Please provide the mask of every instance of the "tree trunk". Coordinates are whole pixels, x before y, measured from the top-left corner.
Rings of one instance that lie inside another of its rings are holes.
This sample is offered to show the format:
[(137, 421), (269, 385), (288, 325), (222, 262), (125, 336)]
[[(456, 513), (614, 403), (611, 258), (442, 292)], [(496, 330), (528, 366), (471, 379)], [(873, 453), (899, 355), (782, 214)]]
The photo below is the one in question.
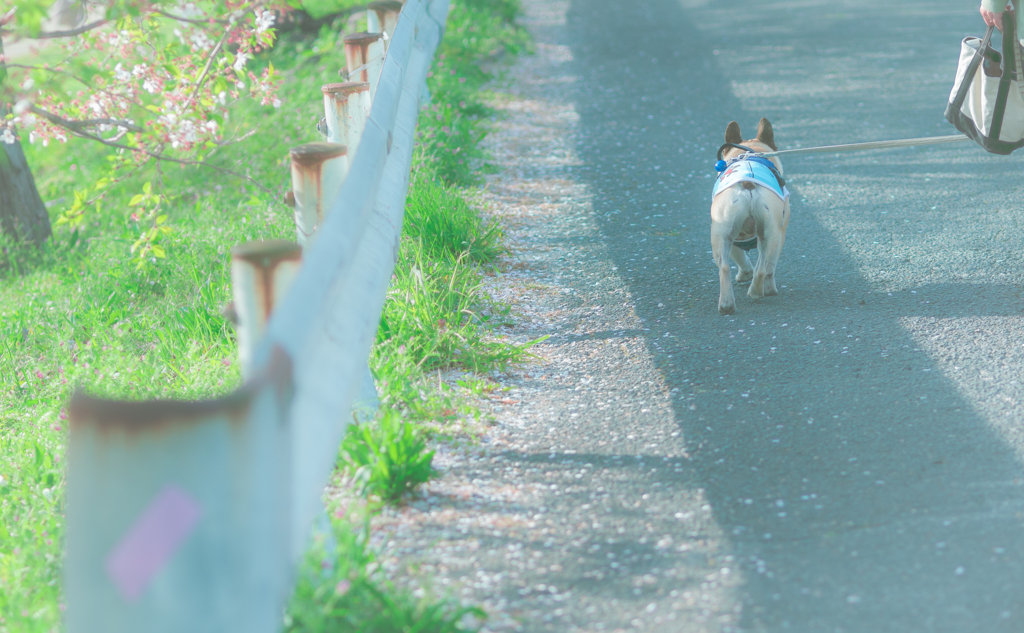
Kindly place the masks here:
[[(44, 204), (39, 194), (22, 148), (19, 141), (9, 144), (0, 140), (0, 145), (3, 149), (0, 153), (0, 230), (18, 240), (31, 241), (38, 245), (42, 244), (52, 233), (49, 217)], [(0, 62), (0, 85), (6, 78), (6, 68)], [(0, 118), (6, 114), (7, 107), (0, 107)], [(3, 51), (2, 41), (0, 41), (0, 59), (2, 59)]]

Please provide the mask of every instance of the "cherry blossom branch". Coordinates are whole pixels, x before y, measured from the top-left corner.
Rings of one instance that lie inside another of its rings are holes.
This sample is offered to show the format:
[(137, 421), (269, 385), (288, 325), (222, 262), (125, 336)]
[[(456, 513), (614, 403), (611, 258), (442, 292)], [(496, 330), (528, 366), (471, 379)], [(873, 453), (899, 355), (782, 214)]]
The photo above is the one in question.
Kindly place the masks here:
[(171, 14), (159, 9), (153, 9), (149, 12), (154, 13), (176, 21), (188, 23), (203, 26), (211, 24), (229, 24), (229, 21), (225, 20), (210, 19), (206, 20), (199, 20)]
[(144, 129), (128, 121), (118, 119), (106, 118), (79, 120), (69, 120), (32, 105), (29, 107), (29, 111), (48, 120), (52, 123), (74, 132), (80, 132), (87, 128), (99, 125), (108, 125), (115, 126), (126, 129), (133, 132), (144, 132)]
[(187, 109), (198, 93), (212, 65), (214, 59), (220, 50), (225, 40), (228, 36), (229, 30), (226, 29), (212, 51), (210, 53), (202, 71), (190, 95), (183, 105), (182, 110)]
[[(73, 37), (108, 24), (110, 20), (101, 19), (72, 29), (60, 31), (41, 32), (28, 39), (55, 39)], [(6, 35), (17, 34), (16, 31), (9, 29), (0, 29), (0, 35)]]
[(141, 105), (139, 101), (127, 95), (109, 90), (105, 88), (96, 87), (93, 82), (88, 81), (67, 71), (52, 67), (21, 64), (13, 64), (7, 63), (6, 68), (16, 68), (30, 70), (42, 70), (53, 74), (65, 76), (82, 84), (87, 87), (98, 91), (104, 93), (113, 98), (123, 99), (131, 102), (136, 105)]
[[(47, 119), (52, 123), (68, 130), (75, 136), (85, 139), (95, 141), (112, 148), (127, 150), (133, 152), (141, 152), (156, 160), (186, 165), (193, 165), (207, 167), (236, 177), (240, 179), (248, 181), (268, 193), (272, 193), (272, 190), (253, 179), (237, 172), (203, 161), (175, 158), (158, 151), (151, 150), (144, 147), (132, 146), (116, 142), (123, 134), (113, 139), (106, 139), (83, 129), (82, 125), (74, 125), (81, 122), (70, 121), (32, 106), (31, 111)], [(251, 135), (250, 133), (234, 142), (238, 142)], [(141, 131), (137, 126), (133, 126), (136, 130)]]

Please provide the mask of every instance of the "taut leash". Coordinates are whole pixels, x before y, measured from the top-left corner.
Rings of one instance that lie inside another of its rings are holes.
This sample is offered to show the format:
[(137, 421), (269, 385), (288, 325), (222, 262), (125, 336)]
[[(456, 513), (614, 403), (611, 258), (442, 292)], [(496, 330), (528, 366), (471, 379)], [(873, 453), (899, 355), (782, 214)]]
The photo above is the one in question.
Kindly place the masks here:
[(884, 141), (880, 141), (794, 149), (771, 152), (757, 153), (758, 156), (767, 157), (786, 155), (870, 150), (875, 149), (890, 149), (894, 148), (940, 144), (972, 140), (964, 134), (945, 136), (929, 137)]

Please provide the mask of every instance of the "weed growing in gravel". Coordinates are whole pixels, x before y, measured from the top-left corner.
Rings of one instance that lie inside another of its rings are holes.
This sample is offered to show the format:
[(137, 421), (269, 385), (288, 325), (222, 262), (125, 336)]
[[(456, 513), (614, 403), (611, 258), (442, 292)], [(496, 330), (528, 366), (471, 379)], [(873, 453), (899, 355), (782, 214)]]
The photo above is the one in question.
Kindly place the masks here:
[(358, 631), (362, 633), (457, 633), (479, 630), (473, 623), (486, 619), (486, 614), (478, 608), (462, 607), (451, 601), (416, 598), (406, 591), (396, 588), (387, 580), (371, 546), (369, 525), (365, 523), (361, 529), (354, 529), (348, 520), (334, 520), (332, 539), (320, 538), (310, 550), (300, 572), (293, 597), (285, 615), (285, 630), (289, 633), (331, 633), (343, 631)]
[(365, 424), (350, 425), (341, 445), (340, 461), (352, 475), (361, 494), (365, 496), (375, 496), (386, 502), (396, 502), (406, 493), (432, 478), (436, 474), (431, 464), (435, 451), (429, 450), (422, 432), (411, 423), (402, 419), (399, 411), (395, 409), (383, 409), (374, 421)]
[(371, 352), (370, 365), (376, 369), (378, 391), (381, 395), (381, 407), (399, 410), (404, 419), (412, 421), (428, 421), (445, 422), (461, 416), (476, 418), (480, 413), (476, 407), (458, 394), (437, 375), (421, 371), (409, 356), (390, 347), (378, 345)]

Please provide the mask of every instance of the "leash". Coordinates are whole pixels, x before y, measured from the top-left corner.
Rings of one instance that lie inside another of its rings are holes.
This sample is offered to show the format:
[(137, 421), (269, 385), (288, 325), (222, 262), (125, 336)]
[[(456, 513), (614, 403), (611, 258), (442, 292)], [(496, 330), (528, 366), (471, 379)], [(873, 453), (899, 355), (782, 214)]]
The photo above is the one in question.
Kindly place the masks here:
[(946, 136), (912, 138), (907, 139), (858, 143), (795, 149), (761, 153), (757, 153), (758, 156), (767, 157), (801, 154), (871, 150), (876, 149), (888, 149), (905, 147), (931, 145), (972, 140), (964, 134)]
[[(787, 155), (871, 150), (876, 149), (887, 149), (916, 146), (932, 145), (973, 140), (962, 134), (948, 136), (928, 137), (836, 145), (793, 149), (761, 153), (743, 145), (727, 142), (720, 147), (717, 154), (718, 159), (715, 165), (715, 171), (724, 172), (731, 163), (743, 160), (751, 160), (763, 164), (769, 169), (778, 181), (780, 188), (785, 187), (785, 181), (774, 165), (766, 158), (776, 156)], [(724, 151), (730, 147), (742, 150), (746, 153), (728, 161), (722, 159)]]

